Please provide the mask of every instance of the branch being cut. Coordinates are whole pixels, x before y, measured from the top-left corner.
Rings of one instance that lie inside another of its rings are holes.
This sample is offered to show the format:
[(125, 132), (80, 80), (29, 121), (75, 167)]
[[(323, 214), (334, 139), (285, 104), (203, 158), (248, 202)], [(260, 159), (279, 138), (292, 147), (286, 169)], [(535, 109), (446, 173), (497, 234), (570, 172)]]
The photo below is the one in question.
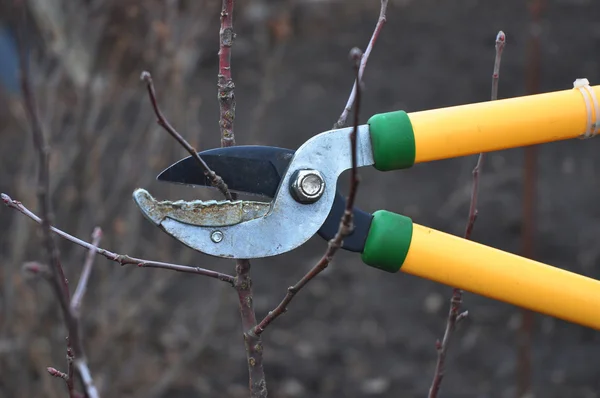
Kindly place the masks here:
[(329, 241), (327, 250), (316, 265), (294, 285), (287, 289), (287, 294), (277, 307), (268, 314), (257, 326), (252, 329), (251, 334), (259, 335), (278, 317), (287, 311), (287, 307), (298, 292), (316, 276), (324, 270), (329, 265), (337, 251), (341, 248), (343, 239), (351, 233), (353, 229), (353, 211), (356, 194), (359, 183), (357, 163), (357, 141), (356, 137), (359, 121), (360, 100), (361, 88), (360, 72), (361, 58), (364, 56), (359, 48), (353, 48), (350, 53), (350, 57), (354, 63), (354, 67), (356, 75), (355, 87), (356, 95), (356, 101), (354, 101), (354, 126), (350, 135), (350, 139), (352, 151), (352, 164), (350, 180), (350, 187), (345, 210), (340, 223), (339, 229), (334, 238)]
[(348, 115), (357, 97), (357, 86), (356, 81), (362, 81), (363, 74), (373, 47), (379, 36), (381, 30), (386, 21), (386, 15), (388, 0), (381, 0), (381, 5), (379, 18), (374, 31), (367, 47), (361, 60), (357, 78), (347, 102), (337, 122), (334, 124), (333, 129), (341, 128), (345, 126)]
[[(233, 20), (234, 0), (222, 0), (222, 7), (220, 17), (219, 48), (218, 93), (219, 109), (220, 107), (219, 123), (221, 138), (221, 147), (230, 147), (236, 145), (234, 127), (236, 105), (234, 91), (235, 85), (232, 78), (231, 67), (231, 48), (236, 37), (233, 27)], [(256, 316), (253, 304), (253, 297), (252, 280), (250, 276), (251, 262), (246, 259), (240, 259), (236, 261), (234, 286), (237, 292), (243, 331), (249, 330), (256, 326)], [(249, 386), (251, 398), (266, 398), (268, 393), (263, 364), (263, 357), (262, 342), (260, 336), (244, 334), (244, 339), (249, 375)]]
[(198, 154), (195, 148), (194, 148), (176, 131), (164, 116), (158, 105), (158, 104), (152, 78), (149, 72), (145, 71), (141, 75), (141, 79), (146, 83), (149, 96), (157, 119), (157, 123), (162, 127), (186, 149), (198, 162), (205, 176), (210, 179), (212, 185), (218, 189), (225, 196), (227, 200), (233, 200), (226, 184), (222, 178), (213, 171), (210, 168)]
[[(441, 342), (438, 340), (436, 344), (438, 355), (435, 371), (428, 398), (437, 398), (445, 372), (445, 361), (451, 338), (455, 329), (457, 324), (463, 319), (468, 316), (468, 311), (460, 312), (463, 290), (454, 287), (452, 294), (446, 326), (443, 338)], [(465, 239), (470, 239), (478, 213), (477, 206), (479, 187), (479, 183), (484, 154), (480, 153), (475, 167), (472, 172), (473, 178), (473, 182), (468, 217), (464, 235)], [(505, 44), (506, 38), (503, 31), (499, 31), (496, 38), (495, 49), (496, 49), (492, 80), (491, 100), (497, 100), (498, 92), (498, 86), (501, 58)]]
[[(122, 265), (127, 265), (132, 264), (141, 267), (166, 269), (179, 272), (197, 274), (217, 279), (233, 285), (234, 281), (234, 277), (226, 274), (198, 267), (182, 265), (153, 261), (137, 258), (115, 253), (93, 245), (69, 234), (57, 228), (50, 226), (50, 230), (65, 239), (89, 250), (95, 250), (99, 254)], [(43, 222), (40, 218), (28, 209), (20, 202), (3, 193), (0, 196), (3, 202), (10, 208), (17, 210), (38, 223)]]

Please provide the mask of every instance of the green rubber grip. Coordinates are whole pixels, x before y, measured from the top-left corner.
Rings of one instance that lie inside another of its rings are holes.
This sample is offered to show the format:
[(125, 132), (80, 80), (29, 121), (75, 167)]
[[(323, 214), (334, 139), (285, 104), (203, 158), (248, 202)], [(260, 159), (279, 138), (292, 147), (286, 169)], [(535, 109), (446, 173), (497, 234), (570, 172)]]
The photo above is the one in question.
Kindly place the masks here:
[(362, 255), (363, 262), (368, 265), (385, 271), (394, 273), (399, 271), (407, 256), (411, 243), (413, 231), (413, 221), (408, 217), (387, 211), (380, 210), (373, 213), (373, 218)]
[(368, 121), (370, 132), (374, 158), (375, 162), (374, 167), (381, 171), (385, 171), (409, 168), (414, 164), (416, 151), (415, 137), (411, 121), (406, 112), (402, 111), (391, 112), (373, 115)]

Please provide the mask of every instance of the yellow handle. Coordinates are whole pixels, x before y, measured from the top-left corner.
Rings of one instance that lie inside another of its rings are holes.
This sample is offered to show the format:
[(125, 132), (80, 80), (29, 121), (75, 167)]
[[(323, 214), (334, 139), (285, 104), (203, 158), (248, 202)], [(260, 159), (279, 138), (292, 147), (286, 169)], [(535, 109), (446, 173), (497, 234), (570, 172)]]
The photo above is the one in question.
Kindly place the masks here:
[[(587, 111), (585, 100), (580, 90), (571, 89), (561, 91), (487, 102), (409, 113), (414, 133), (416, 150), (415, 163), (451, 158), (474, 154), (574, 138), (580, 136), (586, 131)], [(600, 86), (592, 86), (596, 98), (600, 101)], [(600, 121), (600, 115), (595, 115), (593, 104), (591, 108), (592, 120)]]
[(477, 294), (559, 318), (568, 321), (600, 330), (600, 281), (560, 269), (416, 224), (413, 224), (413, 234), (408, 253), (400, 270), (404, 272), (465, 290)]

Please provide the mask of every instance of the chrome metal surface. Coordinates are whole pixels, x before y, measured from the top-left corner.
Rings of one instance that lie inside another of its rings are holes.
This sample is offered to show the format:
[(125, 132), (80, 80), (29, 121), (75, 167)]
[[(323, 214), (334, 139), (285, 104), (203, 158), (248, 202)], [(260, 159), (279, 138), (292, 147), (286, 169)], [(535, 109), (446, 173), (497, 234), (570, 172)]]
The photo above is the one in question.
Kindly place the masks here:
[(292, 177), (290, 189), (293, 196), (298, 202), (305, 204), (313, 203), (320, 199), (325, 189), (325, 182), (323, 177), (319, 171), (310, 169), (296, 171)]
[[(304, 243), (317, 232), (326, 219), (332, 206), (336, 192), (337, 179), (342, 172), (351, 168), (351, 143), (349, 137), (352, 127), (324, 132), (308, 140), (297, 150), (293, 158), (267, 213), (261, 216), (232, 225), (220, 226), (219, 231), (223, 233), (223, 239), (217, 244), (211, 238), (214, 228), (186, 223), (170, 217), (163, 217), (158, 224), (163, 230), (191, 248), (207, 254), (219, 257), (244, 259), (274, 256), (290, 251)], [(311, 204), (302, 204), (297, 202), (292, 195), (289, 188), (293, 174), (297, 171), (306, 169), (319, 170), (325, 183), (321, 199)], [(357, 163), (360, 167), (374, 164), (368, 125), (361, 125), (357, 132)]]

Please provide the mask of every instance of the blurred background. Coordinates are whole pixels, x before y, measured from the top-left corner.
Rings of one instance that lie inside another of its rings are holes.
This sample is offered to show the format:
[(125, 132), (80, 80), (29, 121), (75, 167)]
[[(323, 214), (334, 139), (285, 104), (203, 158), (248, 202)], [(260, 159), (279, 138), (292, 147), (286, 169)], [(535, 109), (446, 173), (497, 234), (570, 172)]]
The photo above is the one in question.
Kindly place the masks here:
[[(42, 119), (51, 145), (51, 190), (56, 226), (86, 240), (96, 225), (105, 231), (101, 246), (116, 252), (149, 259), (196, 265), (232, 273), (233, 262), (205, 256), (182, 246), (145, 220), (130, 197), (135, 188), (142, 186), (161, 199), (219, 198), (218, 193), (155, 182), (157, 173), (187, 154), (157, 125), (139, 72), (151, 71), (160, 104), (170, 121), (199, 150), (218, 146), (217, 60), (220, 0), (110, 1), (29, 0), (27, 33), (32, 43), (32, 78)], [(571, 88), (575, 78), (587, 77), (593, 85), (600, 83), (600, 1), (588, 0), (547, 0), (535, 24), (527, 1), (427, 0), (391, 0), (387, 20), (365, 72), (361, 122), (374, 113), (396, 110), (414, 111), (489, 100), (495, 37), (500, 28), (508, 35), (500, 76), (500, 98)], [(444, 333), (451, 288), (402, 274), (392, 275), (363, 266), (358, 255), (340, 253), (326, 272), (311, 283), (264, 335), (264, 360), (270, 397), (423, 397), (427, 394), (436, 361), (435, 341)], [(236, 293), (224, 284), (205, 278), (159, 270), (123, 267), (98, 256), (83, 307), (84, 341), (94, 379), (104, 397), (246, 397), (248, 377)], [(347, 54), (354, 45), (365, 49), (379, 14), (379, 0), (249, 0), (236, 3), (234, 22), (237, 38), (231, 52), (237, 103), (235, 130), (238, 144), (262, 144), (292, 148), (333, 125), (342, 110), (354, 81)], [(523, 240), (523, 220), (525, 151), (517, 148), (488, 155), (481, 180), (479, 215), (472, 239), (518, 254), (530, 244), (533, 258), (595, 278), (600, 278), (599, 140), (553, 143), (539, 147), (531, 163), (537, 165), (534, 202), (534, 237)], [(440, 397), (600, 397), (600, 333), (541, 315), (534, 315), (532, 326), (522, 326), (520, 309), (466, 293), (463, 306), (471, 313), (455, 332)], [(65, 331), (57, 302), (46, 283), (22, 272), (24, 261), (46, 261), (37, 226), (27, 218), (3, 206), (0, 219), (0, 397), (66, 397), (64, 383), (47, 375), (47, 365), (65, 370)], [(462, 236), (465, 225), (475, 156), (419, 165), (407, 171), (386, 173), (363, 169), (357, 204), (367, 211), (386, 209), (408, 215), (419, 223)], [(0, 190), (37, 212), (36, 159), (18, 88), (14, 36), (18, 19), (7, 0), (0, 2)], [(297, 250), (278, 257), (252, 261), (256, 314), (261, 319), (324, 252), (327, 243), (316, 237)], [(60, 240), (62, 259), (72, 287), (79, 276), (86, 250)], [(539, 35), (539, 55), (531, 39)]]

